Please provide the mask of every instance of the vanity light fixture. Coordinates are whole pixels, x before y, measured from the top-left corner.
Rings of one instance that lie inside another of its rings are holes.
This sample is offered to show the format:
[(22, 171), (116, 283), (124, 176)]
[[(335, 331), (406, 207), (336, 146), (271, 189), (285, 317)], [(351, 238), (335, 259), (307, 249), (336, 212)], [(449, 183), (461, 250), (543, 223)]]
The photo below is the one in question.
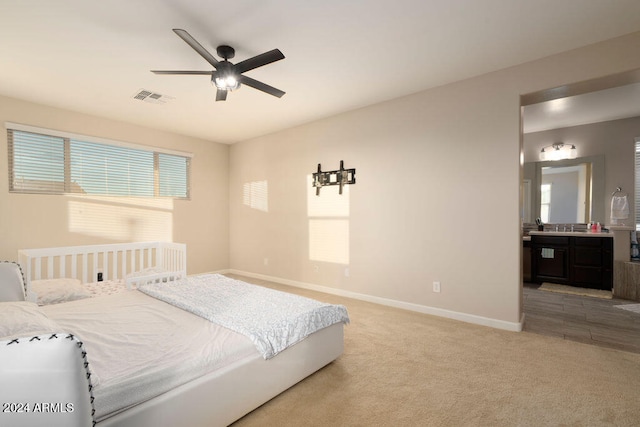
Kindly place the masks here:
[(540, 153), (540, 161), (551, 161), (569, 159), (575, 159), (577, 156), (577, 150), (574, 144), (566, 144), (561, 142), (557, 142), (543, 148)]

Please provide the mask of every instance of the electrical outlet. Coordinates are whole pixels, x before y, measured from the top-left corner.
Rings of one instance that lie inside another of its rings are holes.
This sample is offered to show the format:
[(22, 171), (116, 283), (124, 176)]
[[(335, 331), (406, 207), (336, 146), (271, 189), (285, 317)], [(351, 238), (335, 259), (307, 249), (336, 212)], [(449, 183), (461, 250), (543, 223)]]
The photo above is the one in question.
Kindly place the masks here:
[(349, 277), (350, 273), (348, 266), (346, 269), (345, 267), (344, 273), (345, 277)]
[(441, 290), (441, 283), (438, 281), (434, 281), (433, 284), (433, 292), (439, 293)]
[(263, 262), (265, 266), (268, 266), (269, 262), (268, 258), (265, 257)]
[(318, 273), (319, 271), (319, 267), (316, 265), (314, 265), (313, 268), (315, 273)]

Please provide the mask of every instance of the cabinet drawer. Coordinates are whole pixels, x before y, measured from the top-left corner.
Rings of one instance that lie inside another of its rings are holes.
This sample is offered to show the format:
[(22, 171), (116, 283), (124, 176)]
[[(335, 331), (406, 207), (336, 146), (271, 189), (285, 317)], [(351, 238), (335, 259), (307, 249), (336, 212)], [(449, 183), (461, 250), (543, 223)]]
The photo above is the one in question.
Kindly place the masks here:
[(539, 246), (546, 245), (563, 246), (567, 246), (569, 243), (569, 237), (561, 236), (545, 236), (534, 235), (532, 238), (532, 244)]
[(574, 251), (573, 264), (576, 265), (582, 266), (601, 267), (603, 264), (603, 251), (599, 248), (575, 246)]
[(605, 290), (612, 290), (612, 274), (611, 270), (601, 268), (573, 266), (572, 271), (572, 280), (575, 285), (582, 287)]
[(574, 245), (584, 247), (595, 247), (599, 248), (603, 246), (604, 240), (610, 238), (590, 237), (574, 237)]

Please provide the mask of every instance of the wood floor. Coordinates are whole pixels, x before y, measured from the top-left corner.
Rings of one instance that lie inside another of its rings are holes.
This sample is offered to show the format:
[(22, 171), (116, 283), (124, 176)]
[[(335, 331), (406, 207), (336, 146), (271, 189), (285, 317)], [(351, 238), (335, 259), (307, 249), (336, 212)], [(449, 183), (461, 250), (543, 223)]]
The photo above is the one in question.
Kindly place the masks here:
[(631, 304), (635, 302), (619, 299), (604, 299), (592, 297), (570, 295), (538, 290), (538, 285), (525, 283), (524, 290), (524, 309), (525, 317), (523, 330), (535, 333), (559, 337), (570, 340), (637, 353), (640, 353), (640, 314), (617, 308), (614, 305)]

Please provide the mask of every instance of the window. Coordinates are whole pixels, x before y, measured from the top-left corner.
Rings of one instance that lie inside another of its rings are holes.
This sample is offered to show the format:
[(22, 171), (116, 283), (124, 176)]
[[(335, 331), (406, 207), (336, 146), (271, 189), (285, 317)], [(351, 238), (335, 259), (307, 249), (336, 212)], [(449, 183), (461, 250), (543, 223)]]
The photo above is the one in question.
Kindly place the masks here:
[(551, 184), (542, 184), (541, 187), (541, 219), (543, 223), (548, 223), (550, 216), (551, 192)]
[(9, 130), (8, 132), (10, 191), (19, 192), (52, 193), (65, 193), (65, 163), (64, 142), (63, 138), (24, 132), (19, 133)]
[(9, 169), (9, 188), (11, 192), (26, 193), (63, 194), (68, 193), (115, 196), (150, 197), (171, 197), (188, 199), (190, 195), (189, 177), (190, 171), (190, 155), (170, 153), (111, 141), (97, 141), (91, 138), (38, 129), (25, 130), (8, 127)]

